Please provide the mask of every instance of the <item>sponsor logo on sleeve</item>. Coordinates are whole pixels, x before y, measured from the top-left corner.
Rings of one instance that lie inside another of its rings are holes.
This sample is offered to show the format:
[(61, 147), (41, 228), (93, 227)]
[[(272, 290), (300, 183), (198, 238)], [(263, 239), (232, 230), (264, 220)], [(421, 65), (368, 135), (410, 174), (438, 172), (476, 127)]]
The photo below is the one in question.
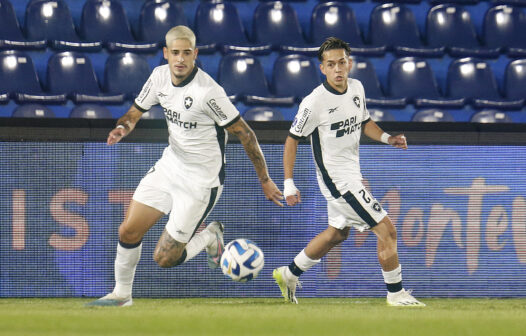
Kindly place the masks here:
[(294, 131), (300, 133), (302, 133), (305, 125), (311, 114), (311, 110), (307, 109), (309, 108), (304, 108), (301, 118), (298, 119), (296, 116), (294, 123), (293, 122)]
[(138, 101), (140, 102), (144, 102), (150, 91), (153, 84), (153, 83), (150, 77), (143, 87), (138, 97)]
[(217, 103), (215, 99), (210, 99), (207, 103), (207, 105), (216, 116), (221, 120), (226, 120), (228, 119), (227, 115), (223, 112), (221, 108)]

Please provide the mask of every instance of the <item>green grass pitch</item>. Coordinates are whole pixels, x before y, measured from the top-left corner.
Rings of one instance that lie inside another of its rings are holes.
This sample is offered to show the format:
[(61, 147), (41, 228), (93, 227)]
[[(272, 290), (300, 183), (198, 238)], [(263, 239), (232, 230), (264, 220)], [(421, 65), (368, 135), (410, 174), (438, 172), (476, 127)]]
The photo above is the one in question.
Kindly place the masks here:
[(316, 335), (320, 336), (345, 335), (405, 335), (526, 335), (526, 299), (423, 299), (428, 306), (423, 308), (402, 308), (386, 307), (384, 299), (374, 298), (349, 299), (345, 298), (313, 299), (301, 298), (299, 305), (285, 304), (282, 299), (247, 298), (243, 299), (203, 298), (199, 299), (135, 299), (132, 307), (83, 307), (90, 299), (0, 299), (0, 335), (18, 336), (45, 335), (194, 335)]

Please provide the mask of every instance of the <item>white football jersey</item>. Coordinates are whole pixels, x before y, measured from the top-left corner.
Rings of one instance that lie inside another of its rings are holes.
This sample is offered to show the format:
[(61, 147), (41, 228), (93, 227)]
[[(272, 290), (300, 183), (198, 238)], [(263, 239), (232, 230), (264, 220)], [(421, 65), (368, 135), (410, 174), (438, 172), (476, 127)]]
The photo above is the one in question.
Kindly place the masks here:
[(222, 87), (218, 84), (206, 73), (196, 66), (188, 78), (177, 86), (172, 84), (169, 65), (162, 65), (154, 69), (135, 101), (135, 106), (144, 112), (150, 109), (153, 105), (160, 104), (163, 108), (169, 132), (169, 147), (173, 155), (169, 155), (172, 161), (173, 173), (178, 176), (199, 185), (213, 187), (223, 184), (224, 176), (224, 153), (227, 140), (227, 133), (224, 128), (229, 126), (240, 118), (238, 111), (230, 101)]
[(297, 139), (310, 136), (312, 150), (317, 169), (317, 176), (321, 191), (327, 199), (336, 199), (346, 192), (362, 188), (359, 158), (359, 145), (362, 126), (371, 119), (365, 104), (365, 96), (363, 86), (359, 80), (348, 78), (348, 89), (343, 94), (336, 91), (326, 82), (314, 89), (300, 104), (298, 113), (295, 118), (290, 129), (289, 135)]

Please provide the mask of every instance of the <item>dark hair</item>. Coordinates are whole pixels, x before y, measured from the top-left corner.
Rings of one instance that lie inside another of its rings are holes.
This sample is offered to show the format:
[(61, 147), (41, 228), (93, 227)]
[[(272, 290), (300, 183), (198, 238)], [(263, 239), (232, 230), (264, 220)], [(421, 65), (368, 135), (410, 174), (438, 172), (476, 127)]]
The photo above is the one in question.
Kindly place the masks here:
[(319, 61), (323, 61), (323, 56), (322, 56), (325, 51), (336, 49), (344, 49), (346, 53), (347, 56), (349, 56), (351, 50), (348, 44), (344, 41), (338, 38), (334, 37), (330, 37), (325, 40), (325, 41), (320, 47), (318, 50), (317, 56)]

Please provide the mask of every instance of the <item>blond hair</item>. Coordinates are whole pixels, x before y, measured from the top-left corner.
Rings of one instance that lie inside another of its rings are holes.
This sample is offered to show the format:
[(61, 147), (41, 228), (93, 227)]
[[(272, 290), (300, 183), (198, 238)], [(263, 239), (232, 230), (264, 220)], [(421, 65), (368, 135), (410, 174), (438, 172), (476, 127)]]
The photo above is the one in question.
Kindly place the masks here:
[(168, 47), (173, 40), (180, 39), (187, 39), (191, 44), (194, 49), (196, 45), (196, 37), (192, 30), (186, 26), (180, 25), (172, 28), (166, 33), (165, 38), (166, 46)]

